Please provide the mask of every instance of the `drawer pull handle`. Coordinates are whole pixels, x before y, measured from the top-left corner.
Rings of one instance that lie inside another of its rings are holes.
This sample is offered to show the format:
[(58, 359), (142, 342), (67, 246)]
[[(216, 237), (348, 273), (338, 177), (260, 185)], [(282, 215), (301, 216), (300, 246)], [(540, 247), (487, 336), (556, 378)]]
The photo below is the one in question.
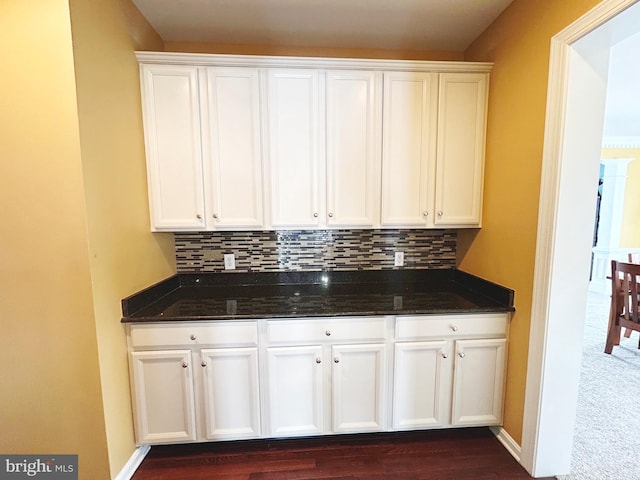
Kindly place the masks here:
[(441, 355), (443, 359), (447, 359), (448, 358), (448, 354), (446, 353), (442, 353)]
[(440, 211), (436, 214), (438, 214), (438, 217), (442, 217), (443, 216), (443, 212), (441, 211)]
[(327, 336), (331, 336), (331, 332), (330, 330), (326, 330), (325, 335)]
[(458, 327), (457, 325), (453, 325), (450, 327), (453, 332), (457, 332), (458, 331)]
[(313, 217), (316, 218), (319, 216), (317, 212), (314, 212)]
[(340, 362), (339, 358), (338, 357), (334, 357), (334, 363), (336, 363), (336, 364)]
[(190, 337), (191, 340), (194, 341), (195, 341), (197, 337), (196, 336), (195, 334), (191, 334)]
[(200, 214), (196, 214), (196, 218), (198, 219), (202, 219), (202, 215)]
[(465, 353), (463, 352), (459, 352), (458, 355), (460, 358), (464, 358), (465, 357)]
[(202, 367), (206, 367), (207, 366), (207, 362), (206, 361), (202, 361), (201, 364)]
[(183, 362), (182, 365), (183, 368), (187, 368), (188, 367), (188, 363), (187, 362)]
[(321, 357), (320, 359), (319, 357), (315, 359), (315, 361), (318, 365), (319, 364), (322, 362)]

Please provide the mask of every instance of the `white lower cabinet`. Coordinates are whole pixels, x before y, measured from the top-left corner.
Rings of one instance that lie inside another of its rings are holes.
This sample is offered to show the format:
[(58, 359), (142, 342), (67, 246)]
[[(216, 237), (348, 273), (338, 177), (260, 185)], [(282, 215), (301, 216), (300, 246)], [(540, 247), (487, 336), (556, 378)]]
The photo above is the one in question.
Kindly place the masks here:
[(167, 350), (165, 351), (144, 351), (131, 353), (131, 368), (136, 431), (138, 443), (168, 443), (196, 441), (196, 428), (194, 406), (194, 392), (192, 378), (191, 350)]
[(502, 423), (502, 413), (505, 367), (506, 338), (492, 339), (464, 340), (456, 341), (455, 372), (453, 388), (452, 425), (461, 426), (497, 425)]
[[(349, 319), (310, 319), (269, 321), (267, 327), (268, 340), (266, 374), (267, 406), (265, 410), (269, 436), (288, 436), (381, 431), (386, 429), (387, 366), (385, 337), (387, 317), (360, 318)], [(346, 343), (357, 338), (358, 343)]]
[(259, 371), (256, 322), (189, 323), (185, 322), (180, 324), (130, 325), (128, 334), (131, 379), (137, 444), (159, 444), (261, 437)]
[(451, 426), (488, 426), (501, 424), (505, 374), (506, 336), (508, 325), (508, 314), (484, 314), (480, 315), (461, 315), (398, 317), (396, 323), (396, 334), (394, 371), (392, 429), (399, 430), (433, 428)]
[(204, 413), (206, 440), (226, 439), (253, 438), (260, 436), (259, 377), (257, 347), (205, 349), (200, 352), (201, 359), (200, 366), (204, 398)]
[(131, 379), (137, 443), (158, 444), (386, 431), (394, 431), (452, 427), (501, 425), (502, 416), (508, 319), (508, 313), (485, 314), (279, 319), (219, 322), (177, 322), (173, 324), (131, 324), (128, 328)]
[(451, 407), (451, 381), (453, 370), (453, 362), (450, 341), (430, 341), (428, 342), (403, 342), (395, 344), (394, 386), (393, 391), (393, 413), (392, 426), (394, 430), (406, 430), (446, 426), (449, 422)]

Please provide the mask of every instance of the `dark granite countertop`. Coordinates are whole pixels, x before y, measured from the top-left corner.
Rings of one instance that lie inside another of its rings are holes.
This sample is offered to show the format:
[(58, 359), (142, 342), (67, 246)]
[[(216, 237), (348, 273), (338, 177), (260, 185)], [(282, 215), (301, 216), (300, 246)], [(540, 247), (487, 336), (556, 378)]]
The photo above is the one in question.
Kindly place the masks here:
[(419, 270), (283, 272), (271, 273), (191, 273), (177, 274), (122, 300), (123, 322), (195, 321), (204, 320), (267, 318), (431, 314), (451, 314), (514, 311), (514, 294), (512, 290), (456, 269)]

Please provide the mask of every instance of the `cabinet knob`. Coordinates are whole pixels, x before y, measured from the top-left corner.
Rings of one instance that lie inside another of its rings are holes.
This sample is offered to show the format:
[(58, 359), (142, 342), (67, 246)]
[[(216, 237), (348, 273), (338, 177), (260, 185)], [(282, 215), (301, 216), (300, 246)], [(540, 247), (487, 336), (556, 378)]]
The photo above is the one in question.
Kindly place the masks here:
[(453, 332), (457, 332), (458, 330), (458, 326), (456, 325), (451, 325), (451, 327), (450, 327)]
[(322, 362), (321, 357), (320, 359), (319, 357), (315, 359), (315, 361), (318, 365), (319, 364)]
[(198, 219), (202, 219), (202, 215), (200, 214), (196, 214), (196, 218)]
[(195, 334), (191, 334), (190, 337), (191, 340), (194, 341), (195, 341), (197, 337), (196, 336)]
[(459, 352), (458, 355), (460, 358), (464, 358), (465, 357), (465, 353), (463, 352)]
[(334, 360), (333, 360), (336, 364), (340, 362), (339, 358), (338, 357), (334, 357)]
[(214, 219), (218, 219), (219, 218), (218, 214), (213, 213), (215, 214), (212, 215)]
[(441, 355), (443, 359), (447, 359), (448, 358), (448, 354), (446, 353), (442, 353)]
[(333, 217), (333, 213), (331, 212), (329, 212), (328, 215), (329, 217)]
[(438, 214), (437, 212), (438, 217), (442, 217), (443, 216), (443, 212), (442, 211), (438, 211)]
[(428, 212), (426, 211), (424, 211), (423, 214), (424, 217), (427, 217), (428, 216)]
[(325, 335), (327, 336), (331, 336), (331, 332), (330, 330), (326, 330)]
[(188, 367), (188, 363), (187, 362), (183, 362), (182, 365), (183, 368), (187, 368)]
[(316, 218), (320, 215), (316, 212), (314, 212), (313, 215), (314, 218)]

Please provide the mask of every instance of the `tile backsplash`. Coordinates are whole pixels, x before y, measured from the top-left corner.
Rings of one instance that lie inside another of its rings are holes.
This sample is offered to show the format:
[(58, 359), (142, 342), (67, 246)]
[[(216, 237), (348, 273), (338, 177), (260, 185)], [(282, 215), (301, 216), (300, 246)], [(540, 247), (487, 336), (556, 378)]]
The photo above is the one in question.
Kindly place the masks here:
[(404, 251), (404, 268), (427, 269), (455, 268), (457, 236), (456, 230), (325, 230), (175, 233), (176, 260), (178, 273), (195, 272), (225, 272), (223, 255), (232, 252), (235, 256), (236, 269), (227, 272), (317, 271), (322, 270), (381, 270), (394, 268), (394, 251)]

